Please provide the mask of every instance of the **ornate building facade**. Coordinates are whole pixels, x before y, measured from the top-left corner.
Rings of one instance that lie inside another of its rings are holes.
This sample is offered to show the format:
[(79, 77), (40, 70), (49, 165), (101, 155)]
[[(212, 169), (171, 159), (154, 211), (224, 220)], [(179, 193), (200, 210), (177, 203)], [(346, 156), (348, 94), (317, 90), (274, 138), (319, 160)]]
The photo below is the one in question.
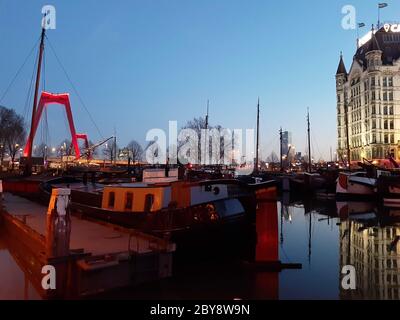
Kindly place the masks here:
[(396, 25), (386, 25), (377, 31), (372, 30), (370, 39), (360, 46), (355, 53), (350, 70), (347, 72), (342, 54), (336, 74), (338, 155), (342, 160), (347, 162), (349, 145), (351, 161), (374, 160), (386, 159), (389, 154), (396, 160), (400, 160), (400, 27)]

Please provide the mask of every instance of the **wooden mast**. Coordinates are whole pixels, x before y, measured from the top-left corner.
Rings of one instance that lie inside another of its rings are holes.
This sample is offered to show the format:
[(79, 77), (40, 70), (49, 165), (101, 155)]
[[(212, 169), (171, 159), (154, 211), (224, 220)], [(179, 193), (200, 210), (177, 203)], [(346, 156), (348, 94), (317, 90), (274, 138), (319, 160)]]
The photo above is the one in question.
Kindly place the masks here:
[[(39, 93), (40, 80), (44, 49), (45, 30), (45, 20), (46, 14), (44, 14), (42, 25), (41, 39), (40, 43), (37, 70), (35, 86), (35, 90), (32, 110), (31, 127), (29, 137), (29, 143), (32, 147), (34, 138), (32, 130), (33, 126), (34, 128), (34, 123), (36, 115), (37, 104)], [(29, 176), (32, 172), (32, 148), (30, 148), (27, 155), (27, 159), (25, 167), (25, 174)]]
[(207, 159), (208, 147), (207, 149), (208, 136), (209, 118), (209, 98), (207, 101), (207, 111), (205, 121), (205, 135), (204, 156), (204, 165), (207, 165), (208, 163)]
[(281, 126), (279, 133), (280, 135), (280, 171), (282, 172), (284, 171), (283, 164), (283, 131)]
[(307, 127), (308, 137), (308, 145), (309, 163), (309, 173), (313, 172), (312, 171), (312, 163), (311, 146), (310, 129), (310, 119), (309, 110), (308, 108), (307, 119), (307, 123), (308, 129)]
[(258, 97), (257, 112), (257, 129), (256, 146), (256, 151), (255, 168), (254, 173), (257, 174), (258, 174), (259, 170), (259, 126), (260, 108), (260, 100)]

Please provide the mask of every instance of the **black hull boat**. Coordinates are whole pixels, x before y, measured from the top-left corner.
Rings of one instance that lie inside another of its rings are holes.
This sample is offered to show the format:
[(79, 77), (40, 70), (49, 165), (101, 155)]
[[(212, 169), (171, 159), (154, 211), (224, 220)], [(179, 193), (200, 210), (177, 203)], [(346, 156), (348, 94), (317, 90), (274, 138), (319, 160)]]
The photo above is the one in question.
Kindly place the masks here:
[(195, 248), (216, 248), (228, 240), (233, 247), (234, 240), (246, 241), (249, 230), (255, 221), (257, 201), (266, 200), (276, 200), (276, 187), (273, 181), (255, 184), (248, 184), (235, 180), (209, 180), (197, 182), (178, 181), (169, 183), (134, 183), (103, 186), (97, 184), (67, 183), (62, 180), (48, 181), (40, 187), (44, 195), (49, 197), (52, 188), (71, 188), (71, 201), (70, 206), (72, 214), (85, 218), (138, 230), (160, 237), (167, 238), (176, 243), (180, 252)]

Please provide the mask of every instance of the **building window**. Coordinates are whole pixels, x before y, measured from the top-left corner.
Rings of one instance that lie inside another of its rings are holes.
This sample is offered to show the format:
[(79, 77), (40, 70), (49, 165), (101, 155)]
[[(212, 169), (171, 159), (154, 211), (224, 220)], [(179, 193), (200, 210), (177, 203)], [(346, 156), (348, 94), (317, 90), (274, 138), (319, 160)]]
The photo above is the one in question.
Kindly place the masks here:
[(389, 92), (389, 101), (393, 101), (394, 100), (394, 96), (393, 92)]
[(374, 90), (372, 93), (372, 100), (376, 100), (376, 93)]
[(392, 115), (394, 114), (393, 106), (390, 106), (389, 109), (389, 114)]
[(393, 130), (394, 130), (394, 122), (392, 119), (390, 122), (390, 129)]
[(388, 99), (388, 94), (389, 93), (385, 92), (383, 94), (383, 101), (387, 101)]
[(384, 106), (383, 111), (384, 115), (387, 115), (388, 114), (388, 110), (387, 106)]
[(125, 206), (125, 210), (132, 210), (133, 208), (133, 193), (131, 192), (127, 192), (126, 195)]
[(388, 80), (388, 85), (389, 87), (393, 87), (393, 77), (389, 77)]
[(372, 87), (376, 85), (375, 78), (376, 77), (371, 77), (371, 87)]
[(108, 203), (108, 207), (110, 208), (114, 208), (115, 204), (115, 192), (110, 192), (109, 194)]
[(383, 79), (383, 87), (387, 87), (388, 85), (388, 79), (389, 78), (385, 77)]
[(388, 122), (386, 119), (384, 122), (384, 129), (387, 130), (388, 128)]
[(389, 143), (389, 139), (388, 134), (385, 134), (384, 137), (384, 143), (387, 144)]
[(394, 134), (391, 134), (390, 137), (390, 143), (393, 144), (394, 144)]

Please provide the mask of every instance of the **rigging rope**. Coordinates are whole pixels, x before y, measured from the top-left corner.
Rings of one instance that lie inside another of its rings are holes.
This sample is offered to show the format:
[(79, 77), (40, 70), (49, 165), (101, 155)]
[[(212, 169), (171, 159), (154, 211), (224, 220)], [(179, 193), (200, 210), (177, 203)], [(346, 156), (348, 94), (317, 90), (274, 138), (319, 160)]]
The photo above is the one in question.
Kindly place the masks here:
[(60, 60), (54, 48), (49, 40), (47, 36), (46, 37), (46, 38), (54, 55), (55, 55), (56, 59), (63, 71), (72, 88), (89, 117), (92, 123), (96, 129), (99, 135), (102, 139), (104, 139), (103, 135), (102, 135), (100, 130), (95, 122), (88, 109), (86, 106), (72, 81), (63, 65)]
[[(36, 63), (34, 63), (30, 84), (28, 90), (27, 96), (25, 102), (23, 115), (25, 122), (28, 117), (28, 112), (31, 111), (31, 105), (28, 104), (30, 104), (33, 92), (33, 90), (35, 75)], [(35, 61), (39, 60), (38, 59), (38, 55), (40, 55), (37, 53)]]
[(23, 63), (18, 70), (14, 76), (12, 80), (8, 86), (5, 91), (2, 95), (0, 99), (0, 105), (6, 96), (13, 85), (15, 81), (18, 77), (25, 65), (37, 46), (37, 45), (40, 40), (40, 37), (35, 43), (35, 44), (30, 51), (28, 55), (25, 59)]

